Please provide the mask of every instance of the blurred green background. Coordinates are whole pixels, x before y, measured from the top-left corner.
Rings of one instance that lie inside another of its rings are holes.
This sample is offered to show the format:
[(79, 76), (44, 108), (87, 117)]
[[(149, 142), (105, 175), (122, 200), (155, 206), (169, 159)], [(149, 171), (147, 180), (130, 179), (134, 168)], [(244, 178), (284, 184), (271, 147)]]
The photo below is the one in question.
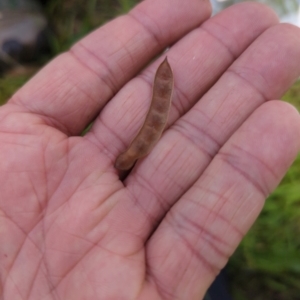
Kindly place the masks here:
[[(279, 186), (269, 198), (259, 218), (228, 263), (228, 272), (230, 279), (230, 290), (235, 300), (251, 299), (256, 300), (268, 299), (289, 300), (300, 299), (300, 183), (300, 155), (296, 160)], [(89, 32), (117, 15), (125, 13), (139, 1), (135, 0), (48, 0), (45, 5), (44, 10), (49, 21), (52, 33), (50, 40), (50, 52), (42, 56), (39, 61), (5, 73), (0, 79), (0, 104), (2, 104), (40, 68), (49, 60), (59, 53), (66, 50), (77, 40)], [(300, 109), (300, 82), (296, 83), (286, 94), (283, 98)]]

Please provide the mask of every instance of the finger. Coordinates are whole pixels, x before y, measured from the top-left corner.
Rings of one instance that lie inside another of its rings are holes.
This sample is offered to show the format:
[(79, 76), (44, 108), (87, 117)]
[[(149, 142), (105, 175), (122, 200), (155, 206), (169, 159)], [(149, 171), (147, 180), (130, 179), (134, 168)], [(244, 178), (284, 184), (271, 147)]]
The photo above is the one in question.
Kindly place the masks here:
[(106, 24), (79, 42), (68, 52), (56, 58), (27, 84), (11, 99), (10, 103), (17, 104), (27, 111), (40, 115), (45, 122), (69, 134), (79, 134), (90, 121), (97, 115), (99, 111), (111, 97), (155, 55), (209, 17), (211, 9), (208, 1), (189, 0), (185, 1), (175, 0), (167, 0), (162, 2), (158, 0), (146, 0), (134, 8), (129, 14), (120, 17)]
[(160, 294), (171, 300), (172, 295), (176, 295), (176, 299), (200, 299), (233, 252), (257, 217), (262, 208), (265, 199), (278, 184), (296, 156), (300, 148), (300, 119), (299, 114), (291, 105), (278, 101), (272, 101), (259, 107), (253, 114), (230, 139), (219, 152), (202, 176), (171, 210), (167, 215), (149, 242), (147, 249), (147, 257), (149, 265), (149, 279), (158, 289)]
[[(240, 54), (252, 43), (254, 39), (271, 26), (278, 22), (274, 12), (265, 6), (255, 3), (244, 3), (232, 7), (205, 22), (202, 26), (191, 32), (171, 48), (167, 55), (174, 73), (174, 90), (171, 110), (169, 116), (169, 125), (186, 112), (201, 97)], [(128, 146), (142, 124), (148, 108), (151, 97), (154, 74), (160, 62), (156, 61), (139, 77), (129, 82), (105, 108), (91, 130), (87, 137), (99, 145), (100, 150), (105, 150), (113, 159)]]
[[(134, 203), (126, 202), (122, 204), (126, 210), (135, 213), (135, 223), (137, 229), (143, 226), (146, 239), (152, 228), (178, 199), (199, 177), (215, 155), (226, 141), (239, 127), (257, 107), (261, 105), (269, 97), (284, 92), (287, 88), (300, 74), (300, 49), (299, 28), (283, 25), (278, 25), (269, 29), (254, 42), (220, 79), (208, 93), (187, 113), (172, 126), (163, 136), (148, 156), (138, 162), (135, 168), (125, 182), (126, 189), (129, 195), (134, 199)], [(237, 76), (233, 69), (255, 70), (256, 76), (250, 77), (249, 81)], [(260, 86), (260, 91), (254, 86), (262, 81), (266, 84)], [(272, 62), (267, 66), (262, 65), (265, 60)], [(145, 214), (149, 222), (145, 226)], [(274, 44), (282, 46), (274, 48)], [(275, 87), (273, 93), (271, 88)]]

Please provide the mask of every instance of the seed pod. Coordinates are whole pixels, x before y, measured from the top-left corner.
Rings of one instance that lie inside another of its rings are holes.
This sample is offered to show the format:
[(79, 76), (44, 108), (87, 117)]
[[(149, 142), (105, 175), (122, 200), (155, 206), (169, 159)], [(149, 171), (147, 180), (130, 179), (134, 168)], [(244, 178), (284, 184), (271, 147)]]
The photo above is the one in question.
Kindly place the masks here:
[(134, 164), (136, 160), (146, 155), (151, 151), (155, 144), (159, 139), (164, 129), (167, 122), (171, 101), (173, 86), (173, 74), (166, 57), (165, 59), (158, 68), (155, 76), (153, 88), (153, 94), (151, 104), (144, 123), (136, 136), (126, 151), (118, 156), (115, 163), (115, 168), (121, 170), (129, 170)]

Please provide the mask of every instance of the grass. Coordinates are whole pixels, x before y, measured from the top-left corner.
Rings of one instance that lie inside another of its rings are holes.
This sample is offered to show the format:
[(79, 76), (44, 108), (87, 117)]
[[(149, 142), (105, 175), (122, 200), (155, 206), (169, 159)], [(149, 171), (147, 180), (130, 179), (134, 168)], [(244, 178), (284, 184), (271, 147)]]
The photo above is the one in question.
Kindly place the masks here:
[(5, 77), (0, 78), (0, 105), (4, 104), (18, 88), (22, 86), (27, 81), (30, 76), (28, 73), (26, 74), (16, 75), (12, 74), (4, 76)]
[[(286, 175), (279, 186), (269, 198), (260, 216), (229, 262), (228, 268), (231, 290), (234, 300), (241, 300), (248, 299), (259, 300), (263, 299), (294, 300), (300, 299), (300, 291), (299, 287), (300, 277), (300, 183), (300, 155)], [(45, 8), (54, 33), (51, 38), (51, 52), (48, 59), (67, 49), (77, 40), (116, 15), (127, 12), (138, 0), (67, 0), (63, 1), (57, 0), (49, 0)], [(11, 95), (31, 77), (34, 71), (29, 67), (27, 72), (10, 72), (0, 79), (0, 104), (5, 102)], [(297, 82), (286, 94), (284, 99), (300, 109), (300, 82)]]

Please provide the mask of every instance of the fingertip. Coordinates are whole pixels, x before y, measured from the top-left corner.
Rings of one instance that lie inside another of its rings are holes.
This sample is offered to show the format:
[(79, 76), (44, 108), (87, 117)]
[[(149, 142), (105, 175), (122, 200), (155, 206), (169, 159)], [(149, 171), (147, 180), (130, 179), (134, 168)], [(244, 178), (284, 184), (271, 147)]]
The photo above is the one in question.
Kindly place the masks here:
[(299, 112), (296, 107), (291, 104), (281, 100), (272, 100), (263, 104), (257, 111), (261, 120), (265, 123), (264, 129), (265, 127), (267, 131), (269, 127), (272, 135), (276, 135), (277, 144), (277, 148), (281, 148), (284, 153), (293, 160), (297, 155), (300, 150), (300, 116)]
[(284, 101), (278, 100), (274, 100), (270, 103), (274, 105), (274, 106), (278, 115), (282, 115), (286, 120), (287, 124), (289, 127), (288, 129), (290, 130), (292, 135), (295, 135), (295, 138), (293, 139), (296, 143), (297, 147), (297, 152), (299, 152), (300, 150), (300, 115), (298, 110), (295, 106), (290, 103)]
[(255, 21), (263, 22), (267, 21), (271, 23), (276, 24), (280, 21), (278, 16), (274, 10), (269, 6), (262, 3), (256, 2), (242, 2), (231, 6), (231, 7), (227, 9), (232, 9), (233, 11), (237, 11), (237, 13), (243, 12), (246, 14), (251, 15), (253, 16)]
[(230, 51), (237, 58), (243, 50), (247, 47), (260, 35), (269, 28), (279, 23), (278, 18), (274, 11), (267, 6), (256, 2), (245, 2), (243, 3), (235, 4), (222, 11), (200, 26), (214, 36), (230, 49)]

